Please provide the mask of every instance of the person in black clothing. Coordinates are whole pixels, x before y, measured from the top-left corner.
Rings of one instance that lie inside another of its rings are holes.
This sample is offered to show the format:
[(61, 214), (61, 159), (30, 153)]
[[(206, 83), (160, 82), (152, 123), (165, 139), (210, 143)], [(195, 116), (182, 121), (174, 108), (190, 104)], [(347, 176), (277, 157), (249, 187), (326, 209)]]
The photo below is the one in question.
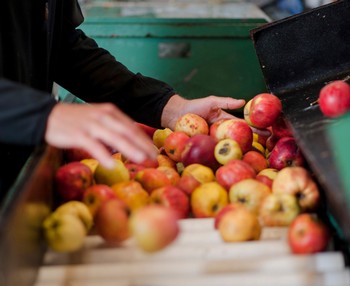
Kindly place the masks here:
[[(82, 148), (89, 152), (105, 166), (111, 167), (113, 162), (106, 148), (106, 144), (122, 153), (136, 163), (157, 156), (152, 142), (134, 122), (137, 121), (157, 128), (166, 127), (173, 128), (178, 117), (188, 112), (197, 113), (211, 123), (221, 118), (233, 116), (222, 109), (231, 110), (242, 107), (245, 102), (234, 98), (210, 96), (198, 99), (188, 100), (178, 95), (172, 87), (161, 81), (132, 72), (119, 62), (106, 50), (98, 46), (94, 40), (88, 37), (77, 27), (84, 21), (79, 5), (76, 0), (2, 0), (0, 4), (0, 165), (0, 192), (7, 190), (11, 185), (23, 164), (36, 146), (44, 143), (60, 148)], [(89, 104), (71, 104), (59, 102), (51, 95), (54, 81)]]

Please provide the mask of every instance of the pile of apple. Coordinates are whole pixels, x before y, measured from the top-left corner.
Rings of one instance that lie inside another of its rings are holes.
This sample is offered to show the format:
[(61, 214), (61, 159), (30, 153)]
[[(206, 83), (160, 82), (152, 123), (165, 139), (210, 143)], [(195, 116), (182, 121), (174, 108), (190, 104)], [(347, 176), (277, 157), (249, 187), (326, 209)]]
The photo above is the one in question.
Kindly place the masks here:
[[(58, 169), (55, 178), (55, 189), (61, 207), (72, 202), (84, 204), (91, 214), (91, 227), (86, 233), (99, 234), (107, 243), (120, 243), (132, 236), (140, 248), (146, 251), (156, 251), (162, 249), (174, 241), (179, 233), (178, 219), (191, 218), (215, 218), (213, 229), (218, 230), (224, 242), (255, 240), (260, 238), (262, 227), (289, 226), (289, 242), (294, 253), (316, 252), (323, 250), (328, 246), (329, 232), (325, 224), (318, 220), (315, 214), (320, 204), (320, 193), (316, 183), (305, 165), (304, 157), (283, 117), (281, 100), (271, 93), (260, 93), (253, 98), (244, 106), (244, 118), (233, 118), (219, 120), (210, 125), (201, 117), (195, 114), (188, 113), (179, 118), (174, 129), (155, 129), (140, 124), (150, 136), (159, 152), (157, 160), (138, 163), (130, 161), (117, 151), (111, 151), (111, 156), (116, 160), (115, 169), (106, 169), (84, 151), (75, 149), (65, 150), (66, 163)], [(72, 247), (63, 241), (58, 248), (53, 242), (60, 235), (58, 227), (66, 222), (62, 221), (45, 228), (47, 233), (55, 226), (56, 235), (47, 236), (50, 246), (56, 251), (73, 251), (82, 247), (83, 242)], [(317, 236), (311, 233), (315, 230), (319, 231)], [(56, 216), (56, 220), (63, 216)]]

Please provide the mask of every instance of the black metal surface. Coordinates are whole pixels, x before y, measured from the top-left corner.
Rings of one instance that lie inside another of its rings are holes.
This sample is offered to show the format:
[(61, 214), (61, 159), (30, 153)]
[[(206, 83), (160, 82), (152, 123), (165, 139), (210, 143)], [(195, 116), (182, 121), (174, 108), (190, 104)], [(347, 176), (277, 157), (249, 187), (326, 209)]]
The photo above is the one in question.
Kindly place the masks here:
[(344, 189), (336, 167), (326, 129), (331, 120), (323, 116), (316, 102), (318, 98), (320, 89), (329, 82), (338, 79), (348, 80), (350, 73), (350, 1), (338, 1), (333, 3), (278, 21), (266, 25), (251, 31), (251, 34), (268, 90), (280, 98), (283, 105), (283, 111), (296, 139), (304, 154), (324, 193), (327, 207), (339, 226), (346, 242), (350, 245), (350, 209), (346, 202)]
[(52, 197), (53, 177), (55, 171), (61, 163), (61, 153), (54, 149), (42, 147), (36, 150), (27, 162), (18, 177), (15, 184), (8, 193), (1, 206), (0, 211), (0, 286), (29, 286), (33, 285), (36, 279), (38, 269), (42, 263), (43, 256), (46, 250), (46, 244), (43, 238), (41, 228), (43, 219), (50, 213), (53, 201)]

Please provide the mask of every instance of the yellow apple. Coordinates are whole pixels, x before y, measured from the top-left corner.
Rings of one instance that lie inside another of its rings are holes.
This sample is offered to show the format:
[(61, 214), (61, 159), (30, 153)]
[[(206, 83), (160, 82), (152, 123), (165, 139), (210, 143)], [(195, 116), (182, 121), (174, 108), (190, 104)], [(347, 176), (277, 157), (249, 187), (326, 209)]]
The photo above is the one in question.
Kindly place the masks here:
[(70, 201), (61, 205), (56, 208), (55, 213), (63, 215), (64, 214), (71, 214), (79, 218), (83, 223), (85, 227), (87, 232), (92, 228), (93, 224), (93, 216), (87, 205), (80, 201)]
[(105, 184), (110, 186), (116, 183), (124, 181), (128, 181), (130, 179), (130, 175), (129, 171), (121, 160), (115, 159), (115, 164), (114, 168), (110, 169), (104, 167), (103, 165), (99, 164), (97, 166), (94, 174), (94, 178), (97, 184)]
[(245, 208), (236, 207), (236, 208), (227, 210), (222, 216), (218, 224), (218, 230), (221, 237), (225, 242), (238, 242), (254, 240), (259, 240), (261, 233), (261, 226), (258, 219), (257, 215)]
[(230, 187), (229, 194), (229, 199), (231, 203), (240, 203), (244, 205), (247, 209), (251, 211), (255, 214), (258, 214), (261, 205), (264, 199), (271, 193), (271, 189), (266, 185), (253, 178), (248, 178), (250, 179), (245, 179), (238, 182), (234, 184)]
[(153, 137), (152, 137), (154, 145), (158, 148), (162, 148), (164, 145), (165, 140), (169, 134), (170, 135), (173, 131), (169, 128), (166, 128), (162, 129), (158, 129), (153, 133)]
[(228, 194), (225, 188), (216, 182), (207, 182), (209, 183), (204, 183), (199, 186), (192, 192), (190, 202), (191, 200), (191, 206), (192, 212), (195, 217), (200, 218), (215, 217), (218, 212), (224, 207), (228, 204)]
[(53, 250), (59, 252), (72, 252), (78, 250), (83, 246), (86, 235), (86, 227), (78, 216), (70, 213), (60, 213), (54, 212), (46, 218), (43, 223), (43, 228), (44, 236), (49, 247)]
[(216, 159), (219, 163), (223, 165), (227, 164), (230, 160), (237, 159), (241, 159), (243, 155), (240, 145), (234, 140), (230, 138), (226, 138), (219, 141), (216, 145), (214, 151), (214, 155)]

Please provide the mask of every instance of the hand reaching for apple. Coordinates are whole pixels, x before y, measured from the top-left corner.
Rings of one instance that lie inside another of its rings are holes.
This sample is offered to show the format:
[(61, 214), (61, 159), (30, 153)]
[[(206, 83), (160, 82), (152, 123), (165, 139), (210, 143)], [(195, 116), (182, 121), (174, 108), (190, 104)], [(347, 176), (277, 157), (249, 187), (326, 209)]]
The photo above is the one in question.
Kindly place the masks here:
[(81, 148), (87, 151), (103, 165), (108, 168), (112, 168), (115, 162), (110, 155), (109, 147), (117, 150), (121, 150), (126, 157), (135, 162), (140, 162), (149, 159), (155, 159), (158, 153), (150, 139), (135, 122), (112, 104), (74, 104), (58, 103), (53, 109), (49, 117), (46, 130), (45, 139), (47, 143), (58, 148)]
[(237, 109), (245, 105), (245, 100), (241, 99), (235, 99), (230, 97), (226, 97), (210, 96), (191, 100), (185, 99), (175, 94), (168, 102), (163, 111), (162, 118), (162, 125), (171, 128), (169, 129), (174, 129), (177, 119), (182, 115), (189, 113), (193, 113), (198, 115), (202, 117), (210, 124), (214, 123), (220, 119), (226, 118), (230, 118), (235, 117), (224, 110), (232, 110)]
[[(221, 119), (227, 119), (236, 118), (235, 116), (225, 111), (234, 110), (240, 108), (244, 106), (246, 102), (242, 99), (237, 99), (229, 97), (209, 96), (203, 98), (193, 99), (191, 100), (185, 99), (175, 94), (169, 101), (165, 107), (163, 111), (162, 118), (162, 126), (167, 127), (174, 130), (176, 123), (177, 119), (183, 115), (187, 113), (193, 113), (198, 115), (205, 119), (209, 125), (213, 124)], [(251, 126), (253, 132), (259, 134), (268, 136), (270, 135), (269, 131), (265, 130), (261, 130)]]

